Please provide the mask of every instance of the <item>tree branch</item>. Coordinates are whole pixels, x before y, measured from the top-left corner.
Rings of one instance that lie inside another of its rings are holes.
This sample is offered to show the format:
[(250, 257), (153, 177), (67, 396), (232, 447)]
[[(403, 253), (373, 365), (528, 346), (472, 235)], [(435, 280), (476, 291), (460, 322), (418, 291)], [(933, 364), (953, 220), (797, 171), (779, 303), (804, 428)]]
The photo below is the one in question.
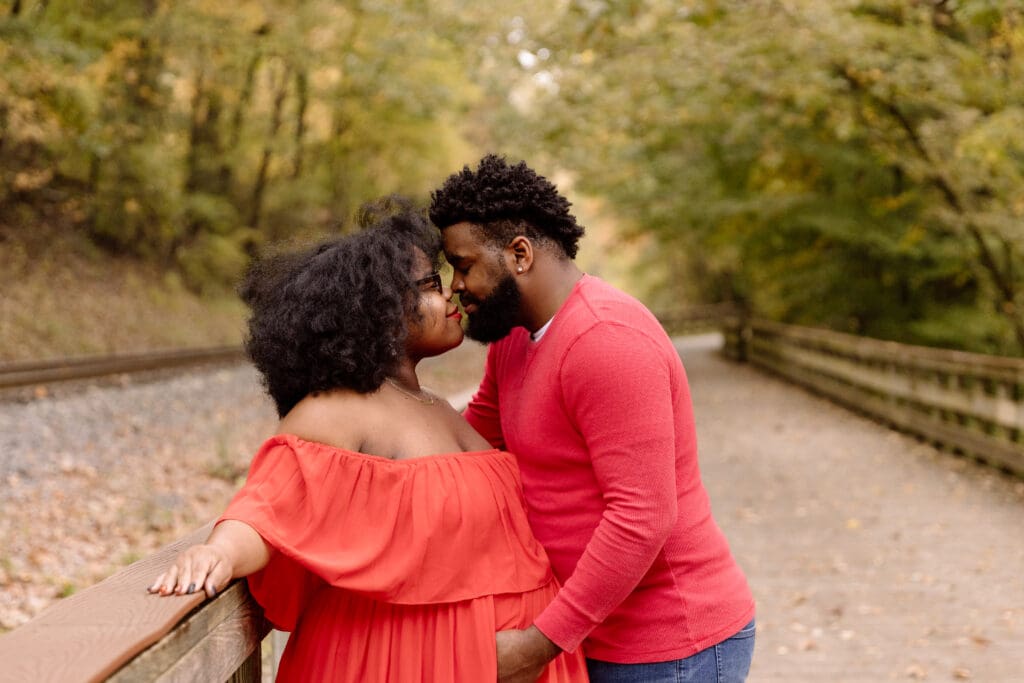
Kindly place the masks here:
[[(1007, 255), (1007, 268), (1001, 268), (981, 229), (970, 219), (964, 203), (953, 186), (937, 169), (924, 178), (940, 192), (946, 202), (963, 221), (963, 225), (978, 251), (982, 265), (988, 273), (1000, 296), (998, 311), (1008, 318), (1013, 328), (1019, 345), (1024, 349), (1024, 320), (1016, 311), (1016, 291), (1012, 276), (1011, 255)], [(914, 151), (920, 158), (934, 169), (938, 167), (911, 121), (895, 102), (886, 100), (867, 89), (863, 83), (855, 77), (853, 70), (842, 64), (837, 64), (834, 69), (847, 83), (853, 92), (861, 94), (874, 103), (894, 120), (905, 135)]]

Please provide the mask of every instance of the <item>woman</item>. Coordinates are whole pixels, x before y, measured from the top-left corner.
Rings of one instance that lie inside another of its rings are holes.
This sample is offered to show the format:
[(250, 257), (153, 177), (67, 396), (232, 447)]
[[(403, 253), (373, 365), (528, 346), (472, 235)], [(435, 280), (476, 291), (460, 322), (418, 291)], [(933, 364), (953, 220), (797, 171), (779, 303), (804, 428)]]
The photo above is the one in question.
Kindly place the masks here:
[[(558, 590), (545, 553), (529, 531), (514, 456), (491, 448), (448, 403), (421, 388), (415, 371), (418, 361), (456, 347), (463, 339), (460, 316), (436, 269), (440, 254), (439, 237), (422, 216), (407, 209), (381, 217), (364, 211), (364, 231), (322, 244), (313, 250), (269, 259), (254, 267), (241, 291), (252, 310), (246, 347), (282, 417), (278, 432), (256, 453), (245, 485), (232, 501), (205, 544), (188, 549), (149, 588), (160, 595), (191, 593), (200, 588), (212, 597), (233, 578), (247, 576), (252, 593), (276, 628), (293, 632), (280, 664), (278, 681), (493, 681), (496, 677), (495, 632), (527, 627)], [(557, 657), (541, 679), (554, 682), (587, 680), (580, 653)]]

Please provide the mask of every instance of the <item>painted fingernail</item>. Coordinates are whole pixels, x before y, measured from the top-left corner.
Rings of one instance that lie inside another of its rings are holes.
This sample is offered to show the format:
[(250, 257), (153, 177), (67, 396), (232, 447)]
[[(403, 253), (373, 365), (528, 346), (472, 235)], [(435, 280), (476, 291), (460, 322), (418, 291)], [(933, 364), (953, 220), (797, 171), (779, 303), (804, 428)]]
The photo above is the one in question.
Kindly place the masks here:
[(196, 588), (196, 587), (195, 583), (190, 583), (187, 589), (187, 594), (191, 594), (195, 592)]

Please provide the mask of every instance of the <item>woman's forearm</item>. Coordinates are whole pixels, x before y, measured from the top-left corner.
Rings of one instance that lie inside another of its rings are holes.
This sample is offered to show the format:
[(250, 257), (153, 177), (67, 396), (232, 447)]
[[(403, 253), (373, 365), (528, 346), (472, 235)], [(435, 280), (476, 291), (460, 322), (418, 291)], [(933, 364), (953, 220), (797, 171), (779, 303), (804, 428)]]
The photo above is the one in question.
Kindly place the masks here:
[(232, 520), (224, 520), (215, 526), (206, 543), (188, 548), (179, 555), (168, 569), (159, 576), (148, 591), (162, 595), (180, 595), (193, 593), (197, 590), (204, 590), (210, 598), (225, 588), (232, 579), (249, 575), (265, 567), (269, 561), (271, 549), (256, 530), (243, 522)]
[(222, 551), (231, 568), (231, 578), (237, 578), (249, 575), (265, 567), (270, 557), (271, 549), (255, 529), (243, 522), (231, 519), (222, 521), (216, 525), (207, 540), (207, 545), (214, 546)]

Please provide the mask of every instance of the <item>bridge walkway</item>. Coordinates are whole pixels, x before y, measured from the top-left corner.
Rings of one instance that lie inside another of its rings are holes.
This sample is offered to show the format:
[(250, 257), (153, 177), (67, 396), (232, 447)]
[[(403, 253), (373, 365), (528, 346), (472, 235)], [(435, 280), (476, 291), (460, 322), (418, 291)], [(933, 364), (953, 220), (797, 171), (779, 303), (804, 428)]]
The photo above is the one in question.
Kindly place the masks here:
[(716, 335), (681, 338), (677, 344), (688, 373), (694, 402), (703, 473), (716, 517), (751, 582), (758, 605), (758, 633), (751, 682), (930, 680), (1024, 681), (1024, 481), (938, 450), (750, 367), (721, 358)]

